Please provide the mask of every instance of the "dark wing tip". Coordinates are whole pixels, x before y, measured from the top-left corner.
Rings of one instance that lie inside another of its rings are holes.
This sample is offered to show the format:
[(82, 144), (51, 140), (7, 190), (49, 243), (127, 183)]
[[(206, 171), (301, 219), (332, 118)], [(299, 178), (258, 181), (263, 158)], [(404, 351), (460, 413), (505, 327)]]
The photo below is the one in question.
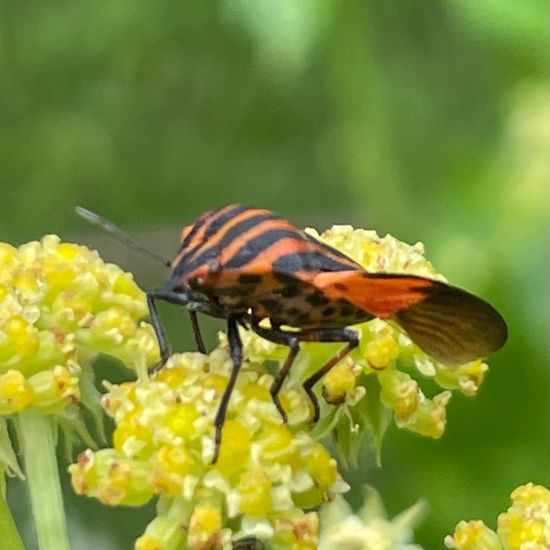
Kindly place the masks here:
[(505, 321), (494, 307), (480, 298), (461, 289), (435, 281), (432, 287), (426, 289), (426, 297), (421, 301), (397, 312), (394, 317), (407, 332), (413, 341), (428, 354), (444, 364), (455, 365), (486, 357), (500, 349), (507, 340), (508, 330)]

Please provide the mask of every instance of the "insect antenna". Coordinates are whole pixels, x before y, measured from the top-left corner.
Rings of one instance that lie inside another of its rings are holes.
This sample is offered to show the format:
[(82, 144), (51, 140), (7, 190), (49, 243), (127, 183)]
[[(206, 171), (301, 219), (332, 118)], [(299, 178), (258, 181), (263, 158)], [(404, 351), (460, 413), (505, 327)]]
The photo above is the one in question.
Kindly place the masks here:
[(126, 233), (112, 222), (91, 211), (79, 206), (75, 206), (75, 212), (84, 219), (108, 232), (115, 238), (129, 247), (160, 262), (166, 266), (171, 268), (171, 262), (165, 259), (153, 252), (143, 247)]

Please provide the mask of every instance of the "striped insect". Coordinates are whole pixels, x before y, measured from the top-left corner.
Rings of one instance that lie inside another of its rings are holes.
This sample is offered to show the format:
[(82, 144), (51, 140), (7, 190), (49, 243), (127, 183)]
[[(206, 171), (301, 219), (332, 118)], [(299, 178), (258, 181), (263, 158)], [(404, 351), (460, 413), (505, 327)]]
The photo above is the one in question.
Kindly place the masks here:
[[(215, 450), (213, 462), (217, 460), (227, 408), (243, 359), (243, 351), (238, 329), (239, 325), (249, 328), (268, 341), (288, 346), (289, 352), (271, 387), (272, 400), (286, 423), (286, 415), (278, 395), (300, 349), (300, 342), (340, 342), (346, 345), (302, 384), (313, 406), (313, 423), (319, 419), (320, 409), (313, 387), (325, 374), (359, 344), (358, 332), (348, 327), (377, 317), (397, 322), (423, 351), (444, 364), (456, 365), (487, 356), (500, 348), (507, 339), (507, 327), (499, 313), (487, 302), (459, 288), (420, 276), (386, 273), (370, 273), (344, 254), (305, 233), (271, 211), (235, 204), (206, 212), (182, 231), (180, 249), (170, 266), (170, 276), (164, 285), (147, 293), (150, 318), (159, 342), (161, 359), (151, 370), (158, 371), (169, 359), (170, 349), (155, 305), (160, 300), (188, 308), (198, 351), (206, 353), (196, 313), (226, 319), (228, 344), (233, 366), (215, 418)], [(84, 209), (77, 209), (79, 214), (111, 231), (135, 248), (143, 250), (111, 223)], [(269, 319), (269, 329), (259, 323), (265, 319)], [(282, 326), (292, 326), (297, 330), (286, 330)]]

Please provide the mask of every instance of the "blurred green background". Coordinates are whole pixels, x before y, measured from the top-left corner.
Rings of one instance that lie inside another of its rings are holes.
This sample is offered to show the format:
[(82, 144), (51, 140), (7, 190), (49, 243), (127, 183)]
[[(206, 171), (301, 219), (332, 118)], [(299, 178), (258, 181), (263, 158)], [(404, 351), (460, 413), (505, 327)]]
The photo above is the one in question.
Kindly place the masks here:
[[(382, 469), (367, 464), (347, 477), (376, 485), (392, 515), (422, 497), (428, 501), (431, 512), (417, 533), (417, 541), (429, 549), (442, 547), (442, 539), (460, 519), (481, 518), (494, 528), (497, 514), (507, 508), (510, 490), (527, 481), (548, 484), (548, 409), (549, 257), (548, 198), (547, 3), (542, 0), (415, 0), (407, 2), (283, 0), (224, 0), (205, 2), (124, 0), (0, 2), (0, 184), (3, 201), (0, 240), (20, 243), (50, 232), (99, 247), (104, 257), (132, 270), (144, 288), (161, 283), (166, 271), (89, 227), (71, 211), (78, 203), (111, 218), (151, 248), (169, 257), (176, 250), (179, 228), (210, 208), (236, 201), (274, 209), (300, 226), (351, 223), (411, 242), (422, 240), (433, 263), (454, 283), (486, 297), (499, 308), (509, 322), (510, 340), (506, 348), (490, 360), (491, 371), (477, 398), (454, 397), (449, 407), (447, 431), (441, 441), (432, 441), (392, 428), (385, 439)], [(66, 492), (74, 548), (124, 549), (142, 531), (153, 509), (107, 509)], [(162, 307), (175, 349), (192, 345), (185, 314)], [(20, 525), (28, 528), (29, 512), (22, 484), (14, 481), (7, 488)]]

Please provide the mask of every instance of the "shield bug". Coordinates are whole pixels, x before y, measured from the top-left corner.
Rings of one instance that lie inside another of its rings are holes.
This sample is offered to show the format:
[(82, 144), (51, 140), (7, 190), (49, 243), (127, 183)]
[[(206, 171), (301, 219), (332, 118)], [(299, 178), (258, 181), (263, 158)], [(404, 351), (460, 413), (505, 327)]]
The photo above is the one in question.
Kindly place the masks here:
[[(197, 317), (199, 313), (226, 319), (228, 343), (233, 366), (215, 418), (215, 450), (213, 462), (217, 460), (228, 403), (241, 366), (243, 355), (238, 325), (249, 328), (265, 339), (289, 347), (289, 353), (271, 387), (271, 397), (285, 422), (287, 418), (278, 395), (303, 342), (340, 342), (346, 345), (302, 384), (313, 405), (313, 421), (318, 421), (320, 409), (313, 387), (329, 370), (358, 345), (358, 333), (349, 326), (377, 317), (397, 322), (423, 351), (444, 364), (456, 365), (487, 356), (502, 347), (507, 338), (507, 327), (502, 317), (489, 303), (466, 291), (439, 281), (413, 275), (369, 272), (341, 252), (315, 239), (271, 211), (234, 204), (206, 212), (182, 231), (180, 248), (173, 261), (164, 263), (170, 268), (170, 276), (164, 285), (147, 293), (150, 318), (159, 342), (161, 359), (150, 371), (158, 371), (169, 358), (169, 346), (156, 309), (157, 300), (185, 306), (189, 312), (198, 351), (206, 352)], [(78, 207), (77, 212), (92, 222), (100, 225), (134, 248), (145, 251), (109, 221)], [(269, 319), (269, 329), (259, 323), (264, 319)], [(285, 330), (283, 326), (291, 326), (297, 330)]]

